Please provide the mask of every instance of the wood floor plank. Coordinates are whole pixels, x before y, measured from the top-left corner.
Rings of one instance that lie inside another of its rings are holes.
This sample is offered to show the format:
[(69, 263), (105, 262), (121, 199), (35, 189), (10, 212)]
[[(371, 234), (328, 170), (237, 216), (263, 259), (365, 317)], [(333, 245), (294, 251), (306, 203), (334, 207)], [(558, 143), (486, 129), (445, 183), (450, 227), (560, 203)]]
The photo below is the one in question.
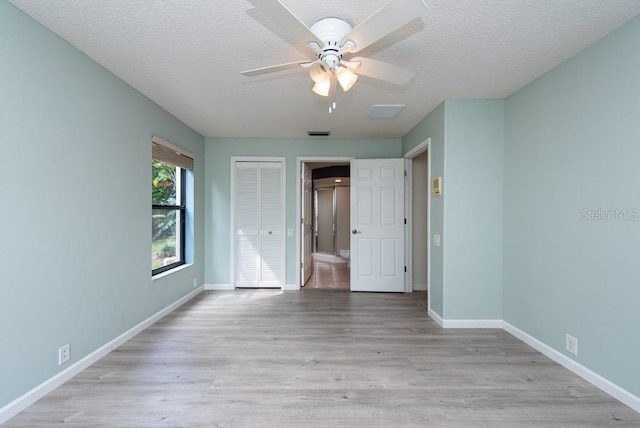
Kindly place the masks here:
[(386, 294), (311, 289), (293, 293), (270, 290), (239, 290), (231, 292), (205, 292), (143, 332), (8, 422), (6, 427), (47, 427), (63, 423), (72, 427), (245, 427), (419, 427), (428, 426), (457, 427), (565, 427), (640, 426), (640, 415), (502, 330), (443, 330), (425, 316), (424, 294)]

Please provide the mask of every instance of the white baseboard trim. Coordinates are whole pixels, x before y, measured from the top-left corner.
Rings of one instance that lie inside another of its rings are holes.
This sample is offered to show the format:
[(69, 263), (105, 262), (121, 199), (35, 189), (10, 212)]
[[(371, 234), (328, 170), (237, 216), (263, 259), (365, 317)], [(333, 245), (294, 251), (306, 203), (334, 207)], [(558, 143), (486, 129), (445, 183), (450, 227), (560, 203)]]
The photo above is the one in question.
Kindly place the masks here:
[(434, 311), (430, 308), (427, 310), (429, 317), (434, 321), (441, 327), (443, 327), (443, 319)]
[(640, 413), (640, 398), (596, 373), (565, 355), (503, 320), (503, 329), (551, 359), (574, 373), (616, 399), (620, 401), (634, 410)]
[(300, 286), (296, 284), (285, 284), (283, 288), (281, 288), (285, 291), (296, 291), (300, 290)]
[(0, 426), (4, 423), (25, 409), (29, 406), (81, 372), (135, 336), (139, 333), (165, 316), (202, 292), (205, 287), (199, 287), (177, 301), (166, 307), (119, 336), (94, 351), (67, 368), (47, 380), (6, 405), (0, 409)]
[(469, 329), (503, 329), (503, 320), (481, 319), (471, 319), (467, 320), (461, 319), (443, 319), (442, 328), (460, 329), (464, 328)]
[(204, 290), (211, 291), (225, 291), (234, 290), (235, 288), (230, 284), (204, 284)]
[(426, 291), (427, 289), (427, 285), (426, 283), (424, 284), (413, 284), (413, 291)]
[(440, 327), (444, 328), (459, 329), (463, 328), (476, 329), (503, 329), (503, 320), (481, 319), (471, 319), (467, 320), (461, 319), (444, 319), (438, 314), (430, 308), (427, 311), (430, 318), (436, 322)]

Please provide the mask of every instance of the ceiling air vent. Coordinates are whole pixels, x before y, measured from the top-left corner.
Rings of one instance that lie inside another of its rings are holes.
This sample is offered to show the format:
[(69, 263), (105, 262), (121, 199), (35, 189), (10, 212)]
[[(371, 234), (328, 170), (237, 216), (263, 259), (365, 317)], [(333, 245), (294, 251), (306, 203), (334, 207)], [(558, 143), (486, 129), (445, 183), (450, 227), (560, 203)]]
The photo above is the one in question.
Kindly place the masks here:
[(307, 131), (308, 136), (315, 137), (328, 137), (330, 134), (330, 132), (328, 131)]
[(405, 105), (373, 105), (369, 113), (369, 118), (380, 119), (389, 119), (394, 118), (404, 109)]

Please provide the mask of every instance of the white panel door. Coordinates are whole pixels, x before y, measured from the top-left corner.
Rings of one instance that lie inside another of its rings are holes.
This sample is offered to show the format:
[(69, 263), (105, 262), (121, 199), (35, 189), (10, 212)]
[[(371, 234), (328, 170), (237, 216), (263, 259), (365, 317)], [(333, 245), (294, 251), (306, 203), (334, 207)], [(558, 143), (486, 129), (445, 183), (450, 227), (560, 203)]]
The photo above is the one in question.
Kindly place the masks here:
[(351, 291), (388, 292), (404, 292), (404, 159), (378, 159), (376, 160), (351, 160)]
[(234, 206), (235, 224), (234, 286), (239, 288), (250, 287), (280, 288), (284, 285), (285, 263), (283, 226), (284, 222), (283, 203), (282, 166), (281, 162), (235, 162)]
[(302, 187), (303, 191), (302, 198), (302, 211), (303, 215), (302, 222), (302, 230), (301, 232), (303, 237), (301, 285), (304, 285), (310, 277), (312, 272), (312, 176), (311, 169), (307, 164), (303, 163), (302, 166)]

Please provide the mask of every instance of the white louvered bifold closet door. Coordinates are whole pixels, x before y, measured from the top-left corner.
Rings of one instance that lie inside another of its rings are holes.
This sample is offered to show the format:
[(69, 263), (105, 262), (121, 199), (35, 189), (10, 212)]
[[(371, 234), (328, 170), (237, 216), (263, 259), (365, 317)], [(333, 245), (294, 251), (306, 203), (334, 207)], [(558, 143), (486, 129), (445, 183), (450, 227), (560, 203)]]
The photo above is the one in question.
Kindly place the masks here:
[(257, 163), (239, 162), (236, 165), (235, 190), (235, 236), (236, 240), (235, 253), (235, 287), (256, 287), (258, 283), (258, 277), (259, 259), (258, 255), (259, 239), (258, 212), (258, 172)]
[(260, 271), (260, 287), (281, 287), (283, 283), (284, 261), (282, 257), (283, 232), (282, 225), (281, 164), (273, 162), (274, 163), (261, 163), (260, 170), (260, 252), (261, 256)]
[(283, 208), (282, 164), (278, 162), (236, 162), (235, 193), (235, 226), (236, 232), (235, 287), (248, 287), (281, 288), (284, 284), (285, 259), (284, 261)]

